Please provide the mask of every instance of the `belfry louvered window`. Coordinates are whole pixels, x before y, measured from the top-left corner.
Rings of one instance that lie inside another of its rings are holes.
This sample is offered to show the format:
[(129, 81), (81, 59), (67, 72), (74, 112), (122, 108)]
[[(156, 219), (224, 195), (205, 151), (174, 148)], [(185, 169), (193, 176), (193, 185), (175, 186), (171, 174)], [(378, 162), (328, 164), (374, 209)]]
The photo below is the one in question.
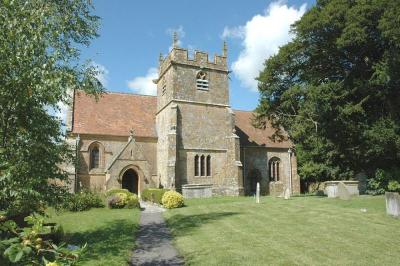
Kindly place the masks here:
[(204, 71), (200, 71), (197, 73), (196, 80), (196, 85), (197, 89), (204, 90), (208, 90), (209, 86), (209, 82), (207, 77), (207, 73), (203, 72)]

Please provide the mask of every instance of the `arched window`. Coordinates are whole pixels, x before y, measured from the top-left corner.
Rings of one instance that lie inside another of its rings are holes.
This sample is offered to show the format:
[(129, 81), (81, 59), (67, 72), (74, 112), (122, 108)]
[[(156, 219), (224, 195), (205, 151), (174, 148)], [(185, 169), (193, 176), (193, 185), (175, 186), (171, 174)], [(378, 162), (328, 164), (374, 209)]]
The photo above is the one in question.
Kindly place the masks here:
[(211, 157), (209, 154), (207, 157), (206, 166), (206, 170), (207, 176), (211, 176)]
[(200, 166), (201, 176), (205, 176), (205, 156), (203, 155), (201, 155), (200, 160)]
[(196, 76), (196, 85), (197, 89), (204, 90), (208, 90), (209, 86), (209, 83), (207, 77), (207, 73), (203, 71), (199, 71)]
[(195, 155), (194, 162), (194, 168), (195, 176), (199, 176), (199, 155)]
[(100, 168), (99, 167), (100, 154), (98, 146), (94, 146), (90, 151), (90, 169), (96, 168)]
[(270, 158), (269, 165), (270, 181), (279, 181), (280, 179), (280, 166), (279, 168), (280, 163), (280, 159), (276, 157)]

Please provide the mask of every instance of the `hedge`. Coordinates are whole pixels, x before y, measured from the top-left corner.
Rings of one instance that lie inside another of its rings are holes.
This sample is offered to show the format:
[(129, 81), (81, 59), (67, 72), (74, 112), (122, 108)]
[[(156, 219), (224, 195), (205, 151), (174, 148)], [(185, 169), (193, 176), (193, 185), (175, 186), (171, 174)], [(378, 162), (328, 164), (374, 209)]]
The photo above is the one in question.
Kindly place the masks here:
[(162, 198), (165, 192), (170, 191), (166, 189), (162, 189), (150, 188), (149, 189), (145, 189), (141, 194), (141, 199), (144, 201), (148, 201), (162, 205)]

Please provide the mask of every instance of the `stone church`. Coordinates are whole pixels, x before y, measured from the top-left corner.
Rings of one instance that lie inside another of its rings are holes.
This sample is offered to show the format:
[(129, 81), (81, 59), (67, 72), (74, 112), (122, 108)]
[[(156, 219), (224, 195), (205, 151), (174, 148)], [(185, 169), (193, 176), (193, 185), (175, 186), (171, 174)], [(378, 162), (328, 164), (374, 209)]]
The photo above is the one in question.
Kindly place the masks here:
[(297, 163), (290, 140), (276, 142), (271, 137), (275, 131), (271, 128), (257, 129), (252, 126), (252, 112), (236, 110), (232, 110), (229, 104), (229, 84), (226, 43), (221, 56), (217, 54), (211, 62), (206, 52), (195, 51), (193, 58), (189, 58), (187, 49), (178, 48), (176, 38), (172, 49), (166, 57), (159, 56), (159, 76), (154, 82), (157, 86), (157, 96), (149, 96), (111, 92), (103, 94), (98, 100), (78, 90), (71, 93), (72, 99), (67, 115), (67, 129), (68, 141), (76, 151), (78, 160), (75, 166), (69, 166), (70, 177), (73, 181), (75, 190), (83, 187), (103, 191), (114, 188), (125, 188), (140, 195), (145, 188), (162, 188), (175, 189), (183, 193), (185, 197), (206, 197), (214, 195), (254, 195), (258, 181), (262, 194), (281, 195), (288, 189), (293, 195), (300, 192), (300, 182), (297, 173)]

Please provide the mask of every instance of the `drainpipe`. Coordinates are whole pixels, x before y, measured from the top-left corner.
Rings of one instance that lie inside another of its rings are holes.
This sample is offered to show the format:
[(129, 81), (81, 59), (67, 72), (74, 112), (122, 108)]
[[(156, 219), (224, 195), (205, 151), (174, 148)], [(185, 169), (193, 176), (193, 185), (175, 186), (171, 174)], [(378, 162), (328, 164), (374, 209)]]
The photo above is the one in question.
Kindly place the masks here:
[(75, 165), (74, 169), (75, 167), (74, 188), (74, 192), (76, 193), (78, 190), (78, 176), (79, 158), (79, 148), (80, 140), (80, 136), (78, 133), (78, 135), (75, 141), (76, 141), (75, 146)]
[(245, 177), (246, 169), (246, 160), (245, 151), (245, 147), (242, 148), (243, 152), (243, 169), (242, 167), (243, 171), (241, 172), (243, 172), (242, 176), (243, 182), (243, 189), (244, 191), (242, 192), (246, 193), (246, 175)]
[(290, 147), (288, 151), (289, 161), (289, 186), (290, 196), (292, 193), (292, 164), (291, 159), (293, 151)]

